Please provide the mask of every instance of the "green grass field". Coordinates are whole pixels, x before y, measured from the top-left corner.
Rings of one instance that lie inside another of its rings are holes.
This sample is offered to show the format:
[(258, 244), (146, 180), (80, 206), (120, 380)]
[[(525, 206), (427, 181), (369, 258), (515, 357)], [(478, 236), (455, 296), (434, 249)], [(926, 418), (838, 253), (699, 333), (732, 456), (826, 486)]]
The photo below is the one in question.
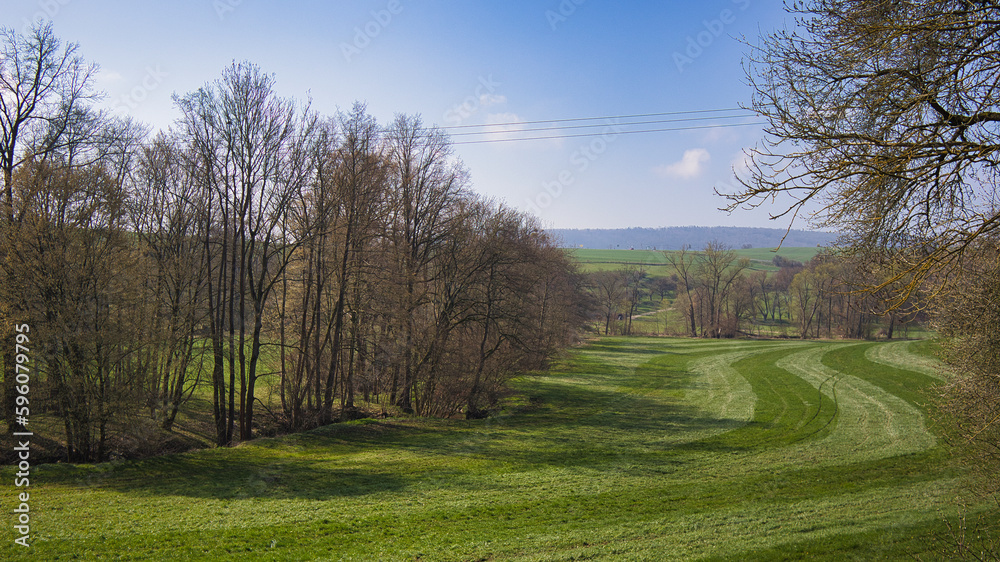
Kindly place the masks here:
[(873, 559), (944, 558), (948, 521), (955, 521), (965, 500), (970, 522), (989, 512), (964, 494), (968, 478), (947, 451), (928, 415), (924, 391), (940, 379), (922, 344), (604, 338), (575, 349), (548, 374), (521, 378), (504, 412), (480, 421), (412, 419), (361, 420), (276, 439), (263, 439), (237, 447), (92, 466), (49, 465), (33, 467), (30, 485), (32, 546), (28, 550), (13, 543), (14, 468), (0, 470), (0, 504), (5, 514), (0, 555), (3, 560), (137, 559), (156, 560), (510, 560)]
[[(663, 252), (655, 250), (601, 249), (567, 249), (571, 256), (580, 266), (582, 271), (587, 272), (619, 269), (625, 265), (633, 264), (642, 265), (649, 275), (657, 276), (675, 274), (674, 269), (668, 265)], [(751, 259), (751, 270), (777, 271), (771, 262), (776, 255), (804, 263), (817, 254), (820, 248), (782, 248), (776, 251), (772, 248), (736, 250), (737, 255)]]

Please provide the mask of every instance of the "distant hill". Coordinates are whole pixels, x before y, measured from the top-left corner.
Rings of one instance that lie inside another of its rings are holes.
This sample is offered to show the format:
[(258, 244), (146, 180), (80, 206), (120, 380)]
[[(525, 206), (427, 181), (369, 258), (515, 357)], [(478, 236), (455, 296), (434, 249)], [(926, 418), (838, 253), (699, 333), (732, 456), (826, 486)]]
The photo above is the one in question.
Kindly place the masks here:
[[(613, 249), (647, 249), (676, 250), (686, 245), (696, 250), (701, 249), (710, 242), (717, 241), (731, 248), (737, 249), (745, 247), (762, 248), (772, 248), (779, 245), (787, 232), (783, 229), (732, 227), (706, 227), (684, 226), (682, 227), (608, 229), (551, 229), (547, 231), (560, 241), (560, 246), (570, 248)], [(831, 245), (838, 237), (838, 233), (798, 230), (791, 230), (782, 245), (786, 247), (811, 247)]]

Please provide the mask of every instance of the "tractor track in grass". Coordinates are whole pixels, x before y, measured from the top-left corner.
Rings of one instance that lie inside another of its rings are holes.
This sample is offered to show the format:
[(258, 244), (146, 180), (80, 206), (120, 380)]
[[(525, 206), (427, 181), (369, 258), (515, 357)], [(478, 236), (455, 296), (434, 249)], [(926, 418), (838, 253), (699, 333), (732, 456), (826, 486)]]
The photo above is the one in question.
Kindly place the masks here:
[(936, 439), (926, 430), (923, 415), (907, 401), (861, 378), (832, 369), (823, 363), (823, 357), (829, 352), (860, 344), (851, 343), (822, 346), (790, 354), (777, 361), (775, 366), (797, 376), (816, 387), (818, 391), (834, 402), (836, 412), (829, 423), (837, 423), (823, 440), (810, 442), (809, 447), (823, 446), (826, 450), (821, 455), (826, 460), (839, 463), (874, 459), (921, 451), (934, 446)]
[[(832, 397), (833, 407), (833, 413), (825, 423), (820, 427), (793, 440), (790, 444), (796, 444), (809, 439), (822, 432), (831, 426), (837, 418), (839, 411), (839, 407), (836, 388), (839, 378), (835, 376), (831, 375), (820, 383), (816, 389), (817, 395), (817, 403), (822, 405), (822, 399), (824, 395), (824, 386), (830, 383), (829, 387), (830, 397)], [(821, 409), (818, 406), (810, 420), (803, 425), (808, 425), (820, 415)]]

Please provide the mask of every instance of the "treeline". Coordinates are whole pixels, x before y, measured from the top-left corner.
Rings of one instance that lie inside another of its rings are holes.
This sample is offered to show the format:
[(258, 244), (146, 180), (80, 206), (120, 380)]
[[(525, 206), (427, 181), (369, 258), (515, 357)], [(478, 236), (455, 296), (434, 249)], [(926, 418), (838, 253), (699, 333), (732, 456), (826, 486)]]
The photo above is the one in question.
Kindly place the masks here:
[[(263, 414), (268, 423), (290, 432), (357, 415), (360, 403), (427, 416), (483, 416), (497, 401), (505, 381), (516, 372), (541, 367), (549, 356), (572, 341), (585, 316), (580, 279), (570, 262), (530, 217), (472, 194), (468, 173), (453, 156), (447, 136), (404, 114), (383, 127), (358, 103), (350, 111), (327, 118), (274, 93), (274, 79), (251, 64), (233, 63), (219, 79), (174, 101), (181, 113), (175, 128), (149, 138), (143, 126), (96, 111), (88, 101), (89, 68), (44, 27), (28, 38), (9, 34), (7, 48), (27, 69), (4, 95), (43, 99), (29, 114), (3, 116), (19, 136), (5, 139), (2, 256), (6, 422), (16, 432), (13, 325), (29, 324), (32, 349), (31, 411), (55, 413), (63, 426), (69, 461), (99, 460), (144, 439), (153, 424), (168, 430), (199, 385), (210, 387), (216, 441), (220, 446), (252, 438)], [(261, 383), (274, 398), (261, 400)]]
[(869, 289), (881, 282), (870, 261), (858, 256), (824, 250), (805, 264), (778, 256), (772, 262), (779, 270), (772, 272), (751, 269), (751, 262), (721, 244), (713, 242), (697, 253), (686, 248), (676, 252), (664, 252), (665, 261), (676, 271), (668, 276), (651, 276), (640, 266), (628, 266), (615, 270), (588, 274), (588, 284), (600, 310), (598, 329), (607, 334), (632, 335), (634, 318), (642, 302), (658, 300), (660, 307), (667, 296), (672, 297), (671, 307), (682, 320), (681, 325), (665, 326), (664, 331), (696, 337), (723, 338), (765, 335), (866, 339), (880, 337), (891, 338), (915, 319), (924, 317), (907, 300), (889, 310), (882, 295)]

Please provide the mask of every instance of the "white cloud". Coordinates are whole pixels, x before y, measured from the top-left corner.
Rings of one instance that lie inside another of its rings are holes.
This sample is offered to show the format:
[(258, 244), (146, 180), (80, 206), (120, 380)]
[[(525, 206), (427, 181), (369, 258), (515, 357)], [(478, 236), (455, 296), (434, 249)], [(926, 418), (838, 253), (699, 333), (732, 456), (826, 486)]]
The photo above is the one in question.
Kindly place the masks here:
[(659, 176), (676, 179), (691, 179), (700, 175), (703, 170), (703, 164), (710, 160), (710, 153), (704, 148), (687, 149), (680, 160), (671, 164), (656, 167), (654, 170)]
[(489, 107), (495, 105), (505, 104), (507, 100), (506, 96), (494, 94), (482, 94), (480, 97), (480, 106), (485, 107)]
[(95, 82), (99, 88), (106, 89), (117, 87), (124, 82), (124, 77), (121, 73), (114, 71), (102, 70), (97, 73)]

